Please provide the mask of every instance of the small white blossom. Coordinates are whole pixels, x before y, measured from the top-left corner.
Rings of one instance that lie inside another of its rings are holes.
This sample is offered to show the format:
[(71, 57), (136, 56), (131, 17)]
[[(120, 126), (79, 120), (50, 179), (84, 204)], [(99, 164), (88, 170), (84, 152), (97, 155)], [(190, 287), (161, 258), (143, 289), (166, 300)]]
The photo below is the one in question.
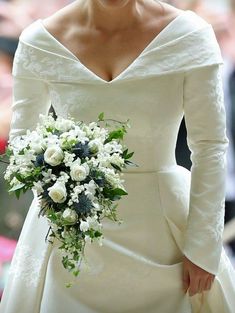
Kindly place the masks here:
[(85, 189), (85, 193), (88, 197), (89, 199), (93, 200), (95, 195), (96, 189), (97, 187), (94, 181), (95, 180), (91, 180), (88, 184), (84, 184)]
[(40, 182), (35, 182), (33, 183), (34, 187), (33, 188), (35, 189), (38, 195), (42, 193), (44, 191), (42, 187), (42, 183)]
[(113, 153), (110, 157), (110, 163), (112, 163), (121, 167), (122, 166), (124, 165), (124, 159), (121, 157), (119, 153)]
[(70, 197), (71, 195), (71, 200), (74, 202), (78, 202), (78, 195), (82, 192), (83, 192), (85, 188), (84, 185), (78, 185), (74, 187), (73, 192), (71, 192)]
[(92, 217), (90, 216), (87, 217), (86, 220), (88, 223), (90, 228), (93, 228), (95, 230), (101, 230), (102, 226), (102, 224), (98, 222), (97, 217), (96, 215)]
[(63, 118), (59, 116), (55, 122), (55, 128), (60, 131), (65, 132), (69, 131), (71, 128), (75, 126), (75, 124), (72, 120), (66, 119)]
[(48, 183), (52, 180), (56, 180), (57, 176), (56, 178), (56, 175), (52, 174), (52, 169), (48, 169), (47, 171), (42, 171), (43, 178), (43, 182)]
[(70, 178), (70, 177), (66, 172), (62, 171), (61, 170), (60, 175), (57, 179), (58, 182), (61, 182), (65, 184), (66, 183), (67, 183)]
[(64, 153), (64, 161), (63, 161), (65, 165), (66, 166), (70, 167), (73, 162), (76, 155), (73, 153), (68, 153), (66, 150)]
[(80, 223), (80, 230), (84, 232), (88, 230), (89, 228), (89, 223), (86, 221), (81, 220)]

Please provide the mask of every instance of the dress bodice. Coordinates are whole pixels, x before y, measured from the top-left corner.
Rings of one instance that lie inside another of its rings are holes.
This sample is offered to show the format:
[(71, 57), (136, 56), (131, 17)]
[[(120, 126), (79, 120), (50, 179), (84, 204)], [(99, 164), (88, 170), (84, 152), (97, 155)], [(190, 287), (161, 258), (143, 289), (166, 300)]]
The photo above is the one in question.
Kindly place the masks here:
[[(131, 127), (126, 138), (126, 143), (135, 153), (135, 162), (139, 165), (139, 169), (133, 168), (129, 171), (149, 171), (167, 167), (176, 164), (175, 155), (175, 148), (179, 126), (183, 115), (183, 94), (184, 72), (193, 68), (222, 62), (219, 49), (214, 40), (214, 34), (210, 25), (191, 11), (184, 11), (168, 24), (165, 29), (153, 39), (134, 61), (117, 77), (110, 82), (105, 81), (93, 73), (80, 62), (77, 57), (48, 32), (40, 18), (31, 24), (22, 32), (13, 68), (13, 75), (18, 77), (26, 75), (46, 83), (49, 93), (49, 99), (57, 114), (64, 117), (71, 116), (86, 121), (96, 120), (100, 112), (105, 112), (106, 117), (121, 120), (130, 119)], [(200, 37), (201, 47), (196, 47), (199, 53), (195, 49), (195, 43)], [(205, 52), (212, 44), (214, 49), (209, 54)]]

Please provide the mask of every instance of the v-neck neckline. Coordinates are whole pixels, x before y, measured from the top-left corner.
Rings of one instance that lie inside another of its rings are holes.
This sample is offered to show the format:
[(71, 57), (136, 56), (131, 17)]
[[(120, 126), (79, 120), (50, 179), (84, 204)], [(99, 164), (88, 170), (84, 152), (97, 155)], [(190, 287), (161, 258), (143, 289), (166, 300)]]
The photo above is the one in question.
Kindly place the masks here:
[(191, 10), (181, 10), (183, 11), (179, 14), (172, 20), (154, 37), (145, 47), (133, 61), (120, 73), (114, 78), (112, 80), (108, 81), (102, 78), (90, 69), (83, 63), (80, 60), (74, 53), (63, 44), (47, 30), (43, 23), (43, 20), (40, 18), (37, 20), (40, 24), (42, 28), (50, 37), (52, 39), (64, 50), (77, 62), (83, 67), (83, 69), (96, 79), (101, 82), (105, 84), (111, 84), (121, 79), (121, 77), (131, 69), (135, 64), (158, 40), (166, 31), (185, 14)]

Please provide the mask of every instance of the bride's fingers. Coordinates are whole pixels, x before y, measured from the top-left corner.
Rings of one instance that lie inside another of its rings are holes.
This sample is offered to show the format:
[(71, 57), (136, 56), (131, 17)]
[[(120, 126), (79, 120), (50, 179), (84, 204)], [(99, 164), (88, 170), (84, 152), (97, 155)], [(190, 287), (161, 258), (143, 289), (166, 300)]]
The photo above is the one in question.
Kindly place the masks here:
[(194, 295), (197, 293), (198, 293), (200, 278), (198, 277), (194, 277), (194, 278), (190, 276), (190, 283), (189, 296), (193, 296)]
[(200, 279), (198, 289), (198, 293), (201, 293), (205, 290), (206, 286), (207, 280), (205, 281), (204, 279)]
[(185, 293), (187, 292), (190, 282), (189, 273), (185, 268), (183, 271), (183, 289)]
[(210, 290), (211, 289), (212, 281), (211, 277), (209, 276), (206, 282), (206, 285), (205, 290)]

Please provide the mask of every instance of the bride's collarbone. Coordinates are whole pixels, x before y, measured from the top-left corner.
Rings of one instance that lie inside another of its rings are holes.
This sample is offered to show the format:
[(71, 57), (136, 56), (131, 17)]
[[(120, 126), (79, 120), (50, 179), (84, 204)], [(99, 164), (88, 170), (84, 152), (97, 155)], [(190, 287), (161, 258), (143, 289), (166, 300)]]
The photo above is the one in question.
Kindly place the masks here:
[[(104, 80), (109, 81), (113, 80), (133, 64), (145, 49), (174, 18), (179, 14), (179, 9), (172, 14), (168, 14), (168, 18), (164, 18), (159, 22), (152, 22), (150, 27), (132, 29), (127, 31), (118, 32), (111, 34), (105, 34), (98, 31), (84, 30), (84, 28), (72, 25), (69, 26), (64, 23), (58, 23), (49, 17), (43, 20), (43, 25), (52, 36), (69, 52), (87, 69)], [(60, 25), (64, 25), (62, 29)]]

